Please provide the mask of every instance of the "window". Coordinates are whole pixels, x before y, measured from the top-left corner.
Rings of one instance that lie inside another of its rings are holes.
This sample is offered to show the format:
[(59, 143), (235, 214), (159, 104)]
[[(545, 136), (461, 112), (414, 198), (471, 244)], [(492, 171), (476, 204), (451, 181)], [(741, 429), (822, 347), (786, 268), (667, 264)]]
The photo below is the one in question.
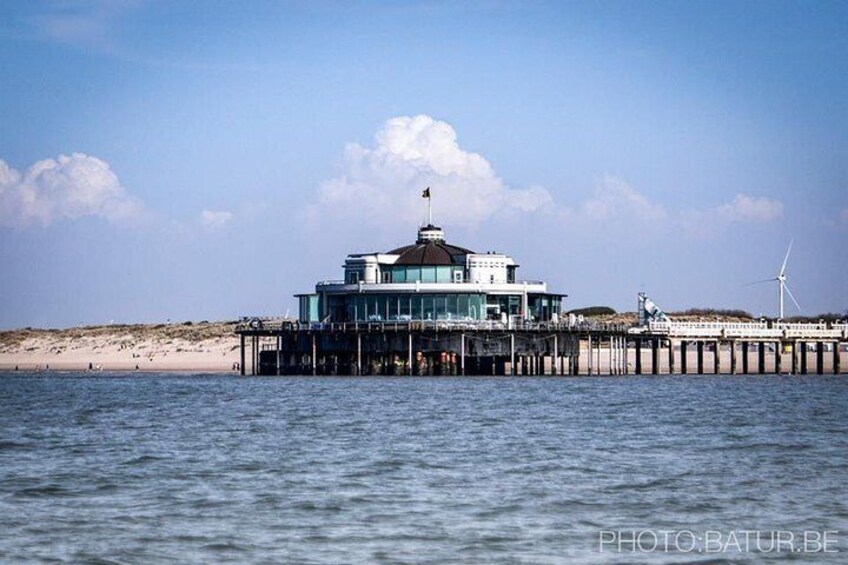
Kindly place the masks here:
[(462, 283), (463, 281), (463, 274), (462, 270), (455, 270), (453, 273), (453, 282), (458, 283)]
[(382, 282), (385, 283), (391, 283), (392, 281), (392, 274), (393, 274), (391, 270), (386, 270), (382, 272)]
[(358, 271), (347, 271), (346, 274), (346, 284), (356, 284), (359, 282), (360, 274)]
[(436, 282), (442, 283), (446, 283), (451, 282), (451, 274), (452, 268), (450, 267), (438, 266), (440, 267), (436, 267)]

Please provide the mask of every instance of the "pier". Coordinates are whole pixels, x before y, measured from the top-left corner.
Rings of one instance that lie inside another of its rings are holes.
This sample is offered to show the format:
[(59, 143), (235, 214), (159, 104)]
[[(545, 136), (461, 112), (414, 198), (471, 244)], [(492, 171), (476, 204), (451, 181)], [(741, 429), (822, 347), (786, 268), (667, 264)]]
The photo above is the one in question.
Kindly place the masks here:
[(451, 324), (443, 322), (302, 324), (298, 322), (269, 322), (255, 319), (238, 326), (241, 346), (241, 373), (253, 375), (560, 375), (600, 374), (602, 352), (605, 360), (604, 374), (625, 374), (628, 370), (626, 356), (628, 334), (626, 325), (557, 324), (549, 323), (523, 324), (510, 327), (488, 322)]
[[(499, 376), (689, 374), (839, 373), (844, 365), (840, 356), (848, 340), (848, 325), (841, 323), (797, 324), (778, 322), (679, 322), (671, 320), (644, 292), (639, 293), (634, 324), (607, 324), (588, 321), (563, 309), (564, 293), (550, 291), (545, 281), (518, 279), (518, 264), (512, 256), (494, 251), (478, 252), (446, 241), (443, 229), (429, 222), (418, 227), (415, 242), (389, 250), (346, 255), (343, 279), (317, 281), (313, 292), (298, 294), (299, 312), (297, 320), (245, 318), (235, 331), (240, 337), (240, 371), (242, 375), (493, 375)], [(421, 195), (430, 202), (431, 194), (429, 187)]]
[(725, 323), (721, 322), (651, 322), (643, 326), (544, 322), (507, 325), (496, 322), (452, 323), (445, 321), (346, 323), (307, 323), (253, 318), (240, 324), (235, 331), (240, 337), (241, 375), (454, 375), (545, 376), (673, 374), (840, 374), (844, 371), (848, 342), (848, 323), (797, 324), (778, 322)]
[(644, 363), (642, 351), (647, 348), (650, 352), (649, 366), (651, 374), (811, 374), (838, 374), (843, 372), (845, 351), (848, 340), (848, 323), (791, 323), (778, 321), (770, 322), (703, 322), (651, 321), (644, 325), (631, 328), (628, 332), (636, 345), (637, 372), (641, 373)]

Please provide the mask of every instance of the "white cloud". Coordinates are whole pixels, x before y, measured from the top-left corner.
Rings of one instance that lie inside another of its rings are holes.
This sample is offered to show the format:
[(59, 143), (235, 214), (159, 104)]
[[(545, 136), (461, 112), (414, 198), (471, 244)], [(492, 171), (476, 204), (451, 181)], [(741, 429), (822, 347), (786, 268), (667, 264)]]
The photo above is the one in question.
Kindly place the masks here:
[(88, 47), (107, 47), (111, 39), (115, 34), (115, 29), (122, 19), (136, 8), (139, 3), (135, 0), (124, 1), (104, 0), (77, 0), (70, 2), (62, 2), (44, 3), (36, 15), (27, 20), (36, 37), (43, 40), (68, 45)]
[(783, 205), (780, 201), (764, 197), (751, 196), (743, 194), (737, 194), (733, 201), (719, 207), (717, 212), (725, 219), (731, 221), (737, 221), (768, 222), (782, 217), (783, 213)]
[(386, 223), (393, 222), (415, 223), (426, 218), (426, 205), (420, 195), (424, 188), (431, 186), (434, 222), (470, 226), (477, 225), (497, 214), (531, 212), (552, 205), (552, 198), (545, 189), (537, 187), (518, 189), (508, 187), (495, 173), (490, 163), (481, 155), (463, 150), (457, 142), (456, 132), (450, 124), (423, 115), (412, 117), (398, 117), (388, 120), (375, 137), (375, 146), (371, 148), (352, 143), (345, 147), (342, 173), (319, 186), (319, 200), (313, 211), (361, 221)]
[(201, 224), (205, 227), (211, 229), (217, 229), (222, 228), (232, 219), (233, 215), (230, 211), (217, 211), (203, 210), (200, 216)]
[(584, 202), (580, 207), (581, 215), (592, 220), (610, 220), (615, 218), (636, 219), (647, 221), (656, 221), (663, 220), (666, 216), (666, 212), (663, 206), (654, 203), (637, 191), (627, 182), (617, 177), (610, 175), (605, 175), (595, 186), (592, 197)]
[(58, 219), (75, 219), (86, 216), (99, 216), (114, 222), (135, 219), (143, 213), (143, 207), (139, 200), (128, 193), (105, 161), (80, 153), (74, 153), (69, 156), (61, 155), (56, 159), (46, 159), (35, 163), (23, 174), (10, 167), (0, 159), (0, 225), (21, 227), (36, 223), (47, 225)]

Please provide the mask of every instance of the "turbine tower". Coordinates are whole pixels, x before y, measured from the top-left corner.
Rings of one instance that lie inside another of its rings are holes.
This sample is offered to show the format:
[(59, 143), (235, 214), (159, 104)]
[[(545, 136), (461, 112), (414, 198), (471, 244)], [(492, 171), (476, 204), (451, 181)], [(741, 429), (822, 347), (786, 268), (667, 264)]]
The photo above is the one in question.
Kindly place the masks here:
[(745, 286), (769, 282), (777, 281), (779, 288), (779, 318), (784, 320), (784, 297), (785, 293), (788, 294), (791, 299), (800, 312), (801, 308), (788, 286), (786, 282), (787, 281), (786, 270), (788, 260), (794, 241), (793, 239), (789, 245), (780, 270), (776, 277), (753, 282)]

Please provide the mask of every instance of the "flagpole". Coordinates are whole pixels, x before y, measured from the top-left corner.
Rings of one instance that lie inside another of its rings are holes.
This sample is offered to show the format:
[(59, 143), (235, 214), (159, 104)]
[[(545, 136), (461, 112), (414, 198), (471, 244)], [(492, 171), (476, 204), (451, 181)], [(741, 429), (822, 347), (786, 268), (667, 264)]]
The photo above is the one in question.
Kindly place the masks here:
[(431, 201), (431, 197), (428, 193), (428, 225), (431, 226), (432, 224), (432, 210)]

